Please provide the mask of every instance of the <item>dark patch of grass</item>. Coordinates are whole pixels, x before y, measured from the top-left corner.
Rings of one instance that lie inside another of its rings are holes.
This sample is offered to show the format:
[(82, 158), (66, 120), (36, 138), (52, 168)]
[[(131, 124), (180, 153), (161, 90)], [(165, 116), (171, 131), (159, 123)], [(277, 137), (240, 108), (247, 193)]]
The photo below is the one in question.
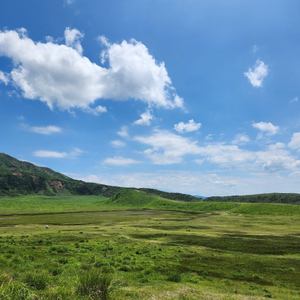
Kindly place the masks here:
[(132, 234), (131, 236), (135, 238), (146, 239), (152, 239), (154, 240), (163, 238), (164, 241), (175, 244), (201, 246), (226, 251), (235, 251), (254, 254), (271, 254), (275, 255), (294, 254), (298, 254), (300, 247), (300, 239), (292, 236), (282, 236), (260, 235), (246, 235), (238, 234), (224, 235), (216, 237), (204, 236), (190, 234), (186, 235), (180, 234), (170, 234), (166, 235), (162, 233), (157, 233), (145, 234)]
[(111, 274), (107, 273), (102, 273), (98, 270), (94, 269), (91, 269), (80, 276), (77, 289), (77, 293), (82, 296), (87, 296), (93, 299), (96, 299), (107, 300), (111, 297), (109, 297), (112, 280)]

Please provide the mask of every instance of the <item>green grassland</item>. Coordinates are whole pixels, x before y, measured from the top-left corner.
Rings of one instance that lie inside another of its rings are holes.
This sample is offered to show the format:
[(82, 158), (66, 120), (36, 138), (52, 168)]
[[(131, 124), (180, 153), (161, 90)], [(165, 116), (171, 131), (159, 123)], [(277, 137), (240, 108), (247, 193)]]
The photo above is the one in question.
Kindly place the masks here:
[[(111, 198), (92, 196), (76, 196), (52, 197), (40, 196), (4, 197), (0, 198), (0, 299), (67, 299), (179, 299), (183, 300), (192, 299), (225, 300), (242, 299), (253, 300), (270, 298), (275, 299), (300, 299), (300, 207), (295, 205), (206, 202), (182, 202), (164, 199), (143, 191), (121, 191)], [(44, 228), (47, 223), (49, 229)]]

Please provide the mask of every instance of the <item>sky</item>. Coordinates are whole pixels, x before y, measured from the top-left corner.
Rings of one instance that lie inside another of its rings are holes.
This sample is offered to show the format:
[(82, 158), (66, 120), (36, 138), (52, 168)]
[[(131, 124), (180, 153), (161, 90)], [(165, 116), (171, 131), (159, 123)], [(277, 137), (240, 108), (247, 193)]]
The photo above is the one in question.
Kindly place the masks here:
[(0, 17), (0, 151), (22, 160), (51, 168), (72, 178), (105, 184), (139, 188), (144, 187), (203, 196), (248, 194), (278, 192), (300, 192), (300, 20), (300, 2), (296, 0), (267, 0), (263, 1), (217, 0), (206, 1), (192, 0), (50, 0), (13, 0), (1, 2)]

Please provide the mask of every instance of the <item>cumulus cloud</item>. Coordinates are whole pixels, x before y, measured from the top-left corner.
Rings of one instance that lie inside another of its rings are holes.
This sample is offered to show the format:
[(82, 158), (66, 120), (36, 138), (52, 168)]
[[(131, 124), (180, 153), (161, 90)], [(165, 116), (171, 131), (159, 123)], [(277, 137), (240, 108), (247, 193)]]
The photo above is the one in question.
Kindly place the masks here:
[(143, 153), (147, 156), (152, 160), (154, 164), (159, 164), (163, 165), (177, 163), (181, 163), (183, 155), (192, 154), (199, 154), (200, 149), (196, 142), (190, 140), (174, 134), (166, 130), (155, 130), (153, 134), (149, 136), (135, 136), (133, 139), (141, 143), (151, 146), (153, 148), (146, 149)]
[(268, 74), (269, 70), (268, 71), (268, 66), (263, 62), (259, 60), (257, 60), (253, 68), (254, 68), (253, 71), (251, 67), (247, 72), (244, 73), (244, 74), (248, 79), (254, 88), (255, 87), (261, 87), (264, 79)]
[(147, 111), (142, 114), (141, 113), (141, 118), (135, 121), (134, 124), (138, 125), (142, 125), (149, 126), (151, 125), (151, 121), (153, 120), (153, 116), (149, 110), (147, 110)]
[(36, 42), (28, 37), (25, 29), (0, 31), (0, 56), (9, 57), (13, 61), (14, 66), (9, 75), (14, 86), (18, 87), (22, 93), (24, 98), (31, 99), (37, 99), (45, 103), (52, 109), (56, 106), (64, 110), (75, 108), (85, 109), (99, 99), (125, 100), (132, 99), (140, 100), (151, 106), (161, 107), (171, 109), (178, 107), (183, 108), (184, 103), (182, 98), (177, 95), (163, 62), (157, 63), (144, 44), (134, 40), (124, 41), (119, 44), (106, 42), (104, 38), (100, 39), (104, 48), (101, 56), (109, 62), (109, 67), (105, 68), (93, 63), (86, 57), (82, 55), (82, 48), (80, 41), (84, 35), (76, 29), (66, 28), (65, 33), (65, 45), (56, 43), (50, 39), (46, 43)]
[(263, 170), (270, 172), (292, 171), (297, 170), (300, 166), (300, 160), (295, 159), (285, 148), (285, 144), (281, 143), (277, 143), (273, 145), (270, 145), (266, 151), (260, 151), (256, 152), (257, 161), (255, 162), (262, 165)]
[(245, 163), (249, 161), (253, 161), (255, 159), (255, 155), (251, 152), (240, 148), (236, 145), (227, 145), (223, 143), (213, 143), (199, 149), (198, 153), (205, 157), (210, 162), (215, 164), (219, 164), (225, 166), (233, 166), (237, 164)]
[(111, 158), (107, 158), (102, 161), (105, 164), (117, 166), (125, 166), (133, 164), (137, 164), (141, 163), (141, 162), (134, 159), (121, 157), (115, 157)]
[(83, 151), (77, 148), (76, 148), (71, 152), (61, 152), (45, 150), (40, 150), (33, 152), (33, 155), (37, 157), (50, 158), (75, 158), (79, 156), (79, 155), (83, 153)]
[(0, 70), (0, 82), (3, 82), (6, 86), (9, 82), (9, 79), (8, 74), (5, 73)]
[(70, 47), (74, 49), (80, 54), (82, 54), (83, 50), (80, 42), (81, 40), (84, 36), (81, 32), (76, 29), (70, 29), (68, 26), (65, 30), (64, 35), (65, 36), (66, 46)]
[[(278, 133), (279, 129), (279, 126), (275, 126), (271, 123), (264, 122), (260, 122), (258, 123), (253, 123), (252, 126), (257, 129), (261, 131), (261, 132), (265, 132), (268, 136), (272, 136)], [(263, 137), (260, 134), (259, 138)]]
[(237, 134), (232, 142), (232, 144), (243, 145), (249, 142), (250, 141), (249, 137), (245, 134)]
[(62, 129), (60, 127), (56, 126), (53, 126), (49, 125), (51, 126), (40, 127), (36, 126), (28, 127), (28, 130), (33, 132), (36, 133), (47, 135), (50, 135), (54, 133), (58, 133), (62, 132)]
[(115, 141), (111, 141), (111, 144), (116, 148), (120, 148), (125, 146), (125, 143), (119, 140), (113, 140)]
[(294, 133), (289, 144), (288, 145), (290, 148), (295, 149), (300, 149), (300, 132), (296, 132), (298, 133)]
[(174, 125), (174, 129), (178, 132), (180, 133), (196, 131), (200, 129), (201, 125), (201, 123), (197, 123), (192, 119), (187, 123), (181, 122), (177, 124)]

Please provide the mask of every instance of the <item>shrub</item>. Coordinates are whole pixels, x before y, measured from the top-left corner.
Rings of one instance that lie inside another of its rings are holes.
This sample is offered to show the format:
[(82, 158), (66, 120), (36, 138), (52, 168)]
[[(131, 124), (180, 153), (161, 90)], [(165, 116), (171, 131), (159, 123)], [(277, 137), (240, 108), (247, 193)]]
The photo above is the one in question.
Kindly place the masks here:
[(93, 269), (89, 271), (80, 276), (77, 289), (77, 293), (82, 296), (87, 296), (92, 298), (93, 299), (98, 299), (105, 300), (109, 299), (110, 285), (111, 287), (112, 278), (110, 274), (108, 273), (100, 273), (99, 270)]
[(181, 282), (181, 274), (177, 272), (170, 272), (167, 277), (168, 282), (169, 281), (176, 282), (178, 282), (176, 283)]

